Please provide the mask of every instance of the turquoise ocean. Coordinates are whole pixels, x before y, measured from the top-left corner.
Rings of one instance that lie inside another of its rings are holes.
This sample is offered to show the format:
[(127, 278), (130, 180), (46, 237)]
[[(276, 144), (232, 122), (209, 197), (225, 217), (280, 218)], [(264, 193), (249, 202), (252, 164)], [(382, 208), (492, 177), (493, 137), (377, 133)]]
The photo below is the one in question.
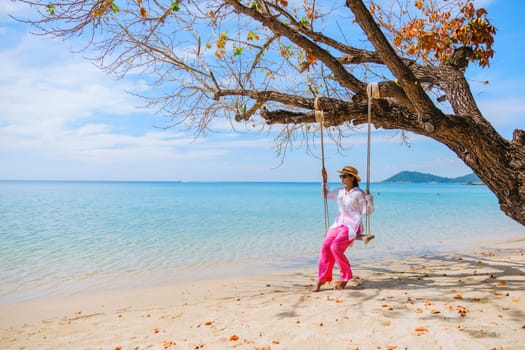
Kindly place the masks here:
[[(325, 226), (321, 184), (314, 183), (83, 182), (53, 181), (0, 181), (0, 304), (122, 288), (140, 288), (206, 278), (220, 278), (266, 272), (305, 269), (315, 271)], [(460, 184), (397, 184), (373, 183), (370, 187), (375, 199), (376, 212), (371, 216), (371, 231), (377, 238), (367, 245), (358, 241), (347, 252), (352, 265), (477, 247), (481, 245), (490, 247), (490, 241), (525, 237), (525, 227), (508, 218), (499, 210), (496, 197), (485, 187)], [(330, 224), (336, 211), (335, 202), (329, 201)]]

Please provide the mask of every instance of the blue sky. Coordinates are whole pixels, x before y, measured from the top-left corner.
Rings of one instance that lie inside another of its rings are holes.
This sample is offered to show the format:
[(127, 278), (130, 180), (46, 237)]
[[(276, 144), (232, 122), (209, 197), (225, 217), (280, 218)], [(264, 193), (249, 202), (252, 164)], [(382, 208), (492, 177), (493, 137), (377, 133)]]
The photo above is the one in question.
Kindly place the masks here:
[[(89, 180), (278, 181), (320, 181), (321, 160), (307, 152), (305, 147), (289, 150), (283, 163), (274, 150), (274, 134), (258, 133), (251, 130), (236, 132), (218, 127), (217, 132), (195, 139), (191, 131), (160, 128), (166, 125), (165, 120), (154, 112), (139, 108), (143, 102), (125, 91), (144, 91), (148, 88), (133, 79), (116, 79), (100, 71), (79, 54), (71, 53), (69, 43), (31, 35), (29, 27), (11, 20), (6, 14), (23, 14), (23, 9), (18, 2), (5, 1), (0, 10), (0, 105), (0, 179)], [(489, 69), (469, 69), (467, 75), (482, 112), (503, 136), (510, 139), (515, 128), (525, 129), (525, 70), (523, 66), (525, 55), (523, 15), (525, 6), (521, 0), (479, 1), (489, 12), (489, 17), (498, 30), (495, 47), (496, 55)], [(402, 144), (398, 133), (373, 130), (371, 180), (380, 181), (402, 170), (410, 170), (452, 177), (464, 175), (471, 172), (447, 147), (430, 139), (410, 134), (410, 148)], [(325, 149), (326, 165), (330, 180), (336, 180), (336, 170), (347, 164), (356, 166), (364, 176), (366, 163), (366, 131), (364, 127), (344, 140), (344, 154), (337, 153), (333, 145), (327, 144)], [(313, 151), (319, 156), (321, 151), (318, 145)], [(487, 79), (490, 85), (482, 84)]]

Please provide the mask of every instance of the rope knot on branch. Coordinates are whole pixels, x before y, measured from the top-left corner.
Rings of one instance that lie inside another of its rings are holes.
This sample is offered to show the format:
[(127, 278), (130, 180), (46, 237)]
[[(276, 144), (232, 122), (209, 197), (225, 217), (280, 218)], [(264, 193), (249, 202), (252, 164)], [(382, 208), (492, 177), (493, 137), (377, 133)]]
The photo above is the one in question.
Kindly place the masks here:
[(324, 114), (323, 110), (320, 110), (318, 105), (318, 101), (319, 97), (317, 95), (314, 100), (314, 114), (316, 122), (320, 123), (324, 123)]

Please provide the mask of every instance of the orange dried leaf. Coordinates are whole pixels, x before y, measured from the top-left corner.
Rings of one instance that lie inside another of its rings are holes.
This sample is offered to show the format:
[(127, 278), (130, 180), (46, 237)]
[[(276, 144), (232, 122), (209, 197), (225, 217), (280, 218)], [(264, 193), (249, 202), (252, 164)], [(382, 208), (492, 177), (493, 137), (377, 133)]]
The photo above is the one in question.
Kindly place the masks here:
[(240, 338), (236, 335), (232, 335), (231, 337), (230, 335), (229, 341), (236, 341)]
[(208, 326), (212, 325), (213, 322), (211, 321), (207, 321), (203, 324), (206, 326)]
[(154, 331), (154, 333), (159, 333), (160, 331), (160, 329), (159, 328), (155, 328)]
[(460, 294), (456, 294), (454, 297), (454, 299), (462, 299), (462, 295)]
[(500, 286), (506, 285), (506, 282), (502, 280), (500, 280), (499, 282), (498, 280), (498, 285), (502, 285)]
[(146, 17), (147, 13), (147, 10), (143, 7), (140, 8), (140, 13), (141, 17), (144, 17), (142, 18)]
[(176, 343), (170, 340), (165, 340), (162, 345), (164, 349), (168, 349), (169, 348), (176, 345)]
[(418, 326), (420, 327), (416, 327), (415, 330), (417, 332), (426, 332), (428, 331), (426, 327)]
[(433, 309), (432, 311), (431, 309), (431, 314), (438, 314), (441, 312), (439, 310)]

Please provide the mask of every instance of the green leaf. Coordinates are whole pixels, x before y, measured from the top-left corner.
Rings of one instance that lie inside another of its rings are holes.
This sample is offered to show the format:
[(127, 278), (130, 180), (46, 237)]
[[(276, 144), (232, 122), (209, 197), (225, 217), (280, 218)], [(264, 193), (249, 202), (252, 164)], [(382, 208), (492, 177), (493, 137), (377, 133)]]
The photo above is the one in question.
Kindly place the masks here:
[(252, 1), (252, 5), (251, 3), (252, 8), (256, 9), (257, 11), (261, 11), (262, 8), (260, 4), (256, 1)]
[(258, 39), (258, 35), (257, 34), (253, 32), (249, 32), (247, 35), (247, 39), (250, 40), (254, 40)]
[(178, 1), (172, 1), (171, 6), (171, 8), (172, 12), (176, 12), (180, 11), (180, 5)]
[(309, 26), (310, 24), (310, 22), (308, 18), (304, 16), (300, 19), (300, 23), (305, 26)]
[(55, 14), (55, 7), (56, 9), (55, 5), (47, 5), (46, 7), (46, 11), (49, 15), (54, 16)]
[(235, 47), (234, 45), (234, 57), (237, 56), (241, 55), (243, 51), (243, 48), (239, 47)]
[(111, 6), (111, 8), (113, 12), (114, 13), (116, 14), (117, 13), (121, 10), (120, 9), (116, 3), (114, 1)]

